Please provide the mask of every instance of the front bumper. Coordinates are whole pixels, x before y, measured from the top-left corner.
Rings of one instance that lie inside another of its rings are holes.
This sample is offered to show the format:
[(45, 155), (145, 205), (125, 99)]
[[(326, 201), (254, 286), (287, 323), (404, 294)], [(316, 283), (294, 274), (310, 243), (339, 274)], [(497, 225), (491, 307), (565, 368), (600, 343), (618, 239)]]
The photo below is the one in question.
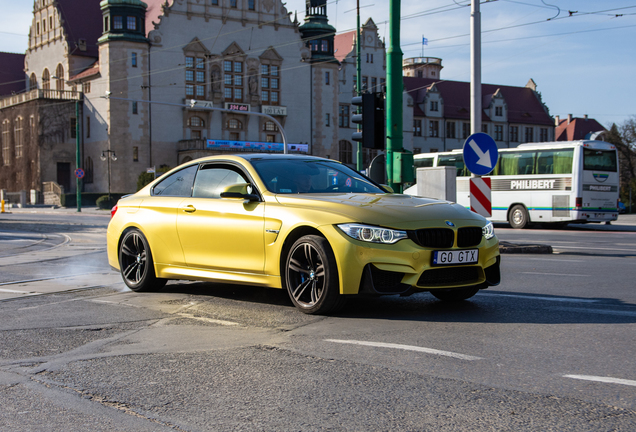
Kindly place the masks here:
[[(432, 266), (432, 256), (435, 249), (421, 247), (409, 239), (402, 240), (392, 245), (370, 244), (351, 239), (334, 227), (328, 235), (339, 267), (341, 294), (371, 293), (376, 294), (403, 294), (413, 290), (421, 290), (444, 289), (471, 286), (481, 286), (485, 287), (498, 284), (500, 280), (499, 263), (500, 265), (499, 244), (496, 236), (489, 240), (482, 239), (481, 243), (474, 248), (479, 250), (479, 258), (477, 263), (468, 265)], [(461, 250), (464, 248), (454, 248), (444, 250)]]

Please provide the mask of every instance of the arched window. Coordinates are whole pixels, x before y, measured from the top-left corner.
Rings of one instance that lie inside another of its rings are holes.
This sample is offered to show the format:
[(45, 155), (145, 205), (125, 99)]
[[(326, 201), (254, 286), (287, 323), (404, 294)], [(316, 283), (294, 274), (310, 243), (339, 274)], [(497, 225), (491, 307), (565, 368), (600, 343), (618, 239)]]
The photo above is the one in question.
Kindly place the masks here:
[(23, 117), (16, 117), (14, 124), (14, 135), (15, 153), (15, 157), (18, 158), (22, 157), (23, 153)]
[(83, 183), (86, 184), (93, 183), (93, 177), (94, 173), (93, 168), (93, 161), (91, 157), (87, 157), (86, 159), (84, 168), (85, 174), (83, 178)]
[(267, 132), (273, 132), (278, 131), (278, 129), (274, 122), (268, 121), (266, 122), (265, 122), (263, 126), (263, 130)]
[(227, 128), (230, 129), (242, 129), (242, 124), (239, 120), (235, 119), (229, 119), (228, 122)]
[(50, 73), (48, 69), (45, 69), (42, 76), (42, 88), (45, 90), (50, 90)]
[(59, 63), (56, 69), (56, 90), (61, 91), (65, 90), (64, 89), (64, 69), (62, 65), (60, 64)]
[(10, 166), (10, 121), (7, 119), (2, 122), (2, 150), (3, 166)]
[(188, 126), (193, 127), (205, 127), (205, 121), (199, 117), (195, 116), (188, 119)]
[(345, 164), (351, 164), (352, 162), (352, 146), (350, 142), (345, 140), (341, 140), (340, 142), (339, 140), (339, 161)]
[(29, 90), (33, 90), (37, 89), (37, 78), (34, 72), (30, 75), (29, 84)]
[(193, 116), (188, 119), (187, 124), (191, 129), (190, 132), (190, 139), (201, 139), (203, 135), (202, 133), (205, 126), (205, 121), (201, 118), (197, 116)]

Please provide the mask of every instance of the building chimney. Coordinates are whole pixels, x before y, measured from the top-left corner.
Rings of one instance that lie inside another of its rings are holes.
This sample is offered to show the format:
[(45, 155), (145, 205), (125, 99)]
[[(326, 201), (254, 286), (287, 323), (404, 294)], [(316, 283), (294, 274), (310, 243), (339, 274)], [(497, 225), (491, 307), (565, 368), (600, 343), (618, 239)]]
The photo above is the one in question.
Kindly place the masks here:
[(556, 116), (555, 117), (555, 126), (557, 126), (558, 128), (560, 121), (560, 116), (558, 115)]
[(588, 120), (588, 116), (586, 113), (584, 116), (584, 120), (587, 121)]
[(567, 122), (568, 126), (571, 122), (572, 120), (572, 114), (568, 114)]

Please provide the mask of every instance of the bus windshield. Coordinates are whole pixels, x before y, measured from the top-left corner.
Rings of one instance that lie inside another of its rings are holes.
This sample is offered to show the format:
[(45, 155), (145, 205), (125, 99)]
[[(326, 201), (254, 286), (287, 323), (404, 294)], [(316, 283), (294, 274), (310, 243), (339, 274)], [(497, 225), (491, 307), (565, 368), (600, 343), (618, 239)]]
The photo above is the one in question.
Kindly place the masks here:
[(606, 171), (611, 172), (617, 172), (617, 152), (614, 150), (606, 150), (584, 149), (583, 155), (584, 157), (584, 170)]

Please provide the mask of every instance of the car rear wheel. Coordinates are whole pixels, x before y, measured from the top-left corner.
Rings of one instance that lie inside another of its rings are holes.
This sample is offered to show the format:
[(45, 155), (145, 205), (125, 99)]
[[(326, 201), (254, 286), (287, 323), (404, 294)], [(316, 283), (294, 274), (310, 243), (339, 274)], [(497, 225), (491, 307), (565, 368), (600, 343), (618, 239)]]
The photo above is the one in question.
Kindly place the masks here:
[(156, 277), (154, 269), (154, 265), (151, 252), (147, 240), (141, 232), (135, 229), (131, 229), (125, 233), (120, 245), (119, 252), (119, 261), (122, 277), (127, 286), (132, 290), (137, 292), (157, 290), (164, 286), (167, 281)]
[(309, 314), (322, 314), (335, 311), (344, 304), (344, 299), (340, 294), (337, 267), (334, 255), (326, 239), (322, 237), (313, 235), (307, 235), (297, 240), (289, 250), (285, 264), (284, 282), (290, 298), (295, 306), (303, 312)]
[(529, 218), (528, 213), (524, 206), (520, 205), (516, 205), (511, 208), (509, 219), (509, 222), (512, 228), (519, 229), (525, 228), (529, 222)]
[(450, 302), (455, 302), (462, 301), (468, 299), (472, 297), (479, 291), (479, 287), (467, 287), (465, 288), (448, 289), (440, 290), (430, 290), (431, 294), (440, 300)]

